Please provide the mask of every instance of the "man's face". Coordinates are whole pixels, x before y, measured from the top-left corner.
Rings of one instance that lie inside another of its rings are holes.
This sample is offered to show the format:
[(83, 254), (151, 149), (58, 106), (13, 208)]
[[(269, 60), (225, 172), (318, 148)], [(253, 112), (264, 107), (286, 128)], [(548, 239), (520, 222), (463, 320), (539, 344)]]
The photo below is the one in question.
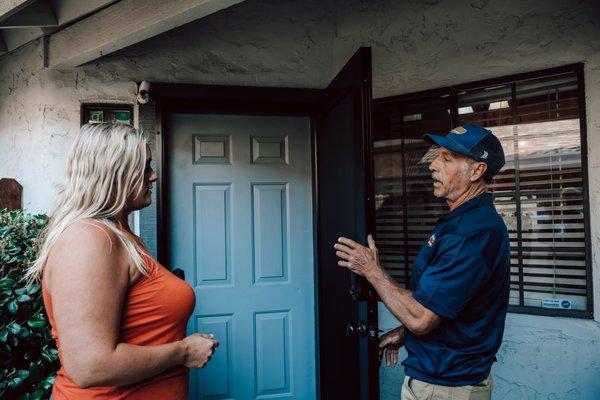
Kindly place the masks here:
[(434, 195), (439, 198), (443, 198), (449, 201), (453, 202), (469, 188), (472, 183), (470, 177), (471, 168), (473, 163), (470, 159), (465, 156), (455, 153), (445, 148), (441, 147), (437, 150), (437, 156), (428, 167), (432, 174)]

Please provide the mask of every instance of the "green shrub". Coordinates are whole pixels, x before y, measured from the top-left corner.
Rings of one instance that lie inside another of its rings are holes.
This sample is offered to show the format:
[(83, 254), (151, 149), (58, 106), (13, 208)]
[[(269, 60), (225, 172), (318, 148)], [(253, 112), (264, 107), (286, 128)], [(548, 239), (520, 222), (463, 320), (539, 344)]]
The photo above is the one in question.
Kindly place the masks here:
[(18, 211), (0, 210), (0, 356), (1, 360), (0, 383), (0, 399), (43, 399), (49, 397), (59, 364), (55, 343), (51, 336), (49, 323), (44, 309), (40, 284), (26, 285), (22, 279), (27, 265), (35, 259), (37, 253), (36, 238), (39, 232), (48, 223), (48, 217), (44, 215), (31, 215)]

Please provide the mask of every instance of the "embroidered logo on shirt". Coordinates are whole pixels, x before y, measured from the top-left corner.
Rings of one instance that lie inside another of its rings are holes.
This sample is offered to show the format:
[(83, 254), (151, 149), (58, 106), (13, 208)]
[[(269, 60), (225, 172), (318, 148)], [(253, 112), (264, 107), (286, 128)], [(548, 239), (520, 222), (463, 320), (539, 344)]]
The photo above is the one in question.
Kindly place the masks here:
[(429, 238), (427, 242), (427, 246), (430, 247), (432, 246), (436, 239), (435, 234), (432, 234)]

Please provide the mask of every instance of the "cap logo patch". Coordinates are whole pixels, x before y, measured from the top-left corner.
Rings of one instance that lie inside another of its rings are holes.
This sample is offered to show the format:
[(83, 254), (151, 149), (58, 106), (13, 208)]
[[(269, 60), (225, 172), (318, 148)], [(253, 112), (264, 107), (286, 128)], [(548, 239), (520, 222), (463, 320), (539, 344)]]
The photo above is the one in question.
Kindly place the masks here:
[(466, 132), (466, 129), (461, 126), (459, 126), (450, 131), (452, 132), (450, 133), (458, 134), (458, 135), (462, 134)]
[(481, 157), (483, 159), (487, 159), (489, 154), (488, 153), (485, 149)]

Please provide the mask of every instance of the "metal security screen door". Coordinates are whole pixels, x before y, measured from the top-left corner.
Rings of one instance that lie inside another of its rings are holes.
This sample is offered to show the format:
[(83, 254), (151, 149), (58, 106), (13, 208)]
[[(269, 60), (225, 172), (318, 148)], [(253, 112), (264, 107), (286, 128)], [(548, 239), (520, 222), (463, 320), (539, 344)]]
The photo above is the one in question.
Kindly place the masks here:
[(347, 236), (365, 244), (367, 233), (374, 233), (373, 178), (373, 169), (371, 143), (371, 54), (369, 48), (361, 48), (348, 62), (331, 83), (322, 97), (319, 108), (321, 112), (315, 120), (316, 162), (318, 190), (318, 233), (320, 361), (321, 399), (378, 399), (377, 306), (376, 296), (366, 281), (338, 267), (333, 245), (339, 236)]

